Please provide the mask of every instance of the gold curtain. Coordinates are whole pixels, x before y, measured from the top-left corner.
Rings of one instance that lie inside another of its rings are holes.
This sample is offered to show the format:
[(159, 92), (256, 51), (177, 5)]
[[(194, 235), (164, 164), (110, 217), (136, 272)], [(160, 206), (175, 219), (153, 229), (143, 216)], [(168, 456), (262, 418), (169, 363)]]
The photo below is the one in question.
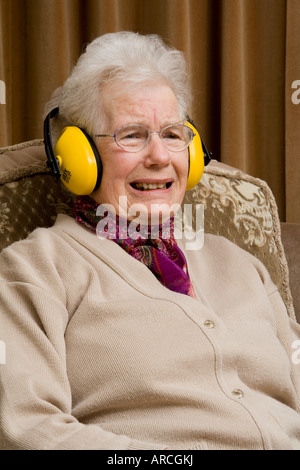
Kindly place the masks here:
[(300, 159), (298, 155), (300, 142), (300, 0), (0, 0), (0, 79), (1, 89), (0, 120), (0, 147), (42, 137), (42, 115), (45, 104), (54, 89), (63, 83), (87, 43), (105, 32), (125, 30), (159, 34), (169, 43), (185, 52), (192, 78), (194, 100), (193, 117), (215, 159), (236, 167), (267, 181), (275, 195), (282, 221), (300, 222)]

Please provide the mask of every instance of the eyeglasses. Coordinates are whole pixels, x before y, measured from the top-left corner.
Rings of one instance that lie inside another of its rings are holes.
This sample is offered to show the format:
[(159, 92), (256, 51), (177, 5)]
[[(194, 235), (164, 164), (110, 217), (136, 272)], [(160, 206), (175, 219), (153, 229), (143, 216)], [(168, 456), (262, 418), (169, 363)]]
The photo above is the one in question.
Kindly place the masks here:
[(129, 152), (137, 152), (143, 150), (148, 145), (152, 135), (158, 135), (167, 149), (171, 151), (178, 152), (183, 150), (189, 146), (195, 135), (191, 128), (184, 124), (175, 124), (169, 125), (156, 132), (151, 132), (148, 128), (143, 125), (137, 124), (129, 124), (116, 129), (113, 134), (97, 134), (96, 137), (113, 137), (117, 145), (122, 149)]

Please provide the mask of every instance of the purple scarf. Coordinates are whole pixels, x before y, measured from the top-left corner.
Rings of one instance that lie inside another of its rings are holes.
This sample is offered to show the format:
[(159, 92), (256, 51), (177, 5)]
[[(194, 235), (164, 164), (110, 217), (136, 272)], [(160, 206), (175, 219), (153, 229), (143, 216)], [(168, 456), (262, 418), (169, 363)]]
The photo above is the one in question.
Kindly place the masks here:
[[(190, 280), (187, 267), (187, 263), (184, 255), (178, 246), (174, 238), (174, 218), (167, 222), (169, 236), (165, 239), (165, 225), (161, 225), (157, 228), (158, 238), (151, 238), (151, 227), (147, 227), (147, 238), (143, 230), (143, 235), (135, 239), (128, 236), (127, 229), (124, 237), (118, 216), (116, 216), (116, 232), (112, 235), (107, 237), (116, 243), (132, 256), (147, 266), (161, 283), (163, 285), (173, 291), (195, 297), (193, 286)], [(96, 215), (98, 204), (88, 196), (78, 196), (74, 202), (74, 216), (77, 222), (94, 233), (97, 233), (97, 226), (100, 221), (103, 220), (103, 216)], [(126, 229), (130, 221), (125, 224)]]

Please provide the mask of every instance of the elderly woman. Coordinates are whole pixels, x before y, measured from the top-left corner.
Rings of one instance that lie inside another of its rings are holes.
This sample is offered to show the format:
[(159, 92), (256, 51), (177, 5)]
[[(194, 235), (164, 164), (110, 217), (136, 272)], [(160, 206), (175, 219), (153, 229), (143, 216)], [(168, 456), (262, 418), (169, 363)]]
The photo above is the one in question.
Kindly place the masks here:
[[(49, 106), (55, 157), (65, 183), (72, 179), (72, 171), (64, 171), (59, 141), (72, 159), (80, 146), (71, 132), (80, 130), (80, 142), (86, 138), (97, 161), (96, 182), (83, 191), (75, 190), (74, 217), (59, 215), (53, 228), (36, 230), (28, 239), (14, 244), (2, 252), (0, 259), (1, 277), (0, 306), (1, 338), (7, 347), (7, 363), (1, 367), (0, 443), (3, 449), (300, 449), (300, 366), (292, 363), (292, 342), (300, 336), (300, 326), (289, 319), (283, 303), (265, 268), (258, 260), (221, 237), (206, 235), (202, 249), (187, 250), (184, 241), (174, 237), (174, 208), (181, 204), (186, 189), (190, 162), (189, 147), (195, 137), (187, 122), (190, 93), (182, 53), (165, 46), (158, 37), (126, 33), (103, 35), (89, 45), (63, 87), (54, 94)], [(153, 215), (161, 229), (157, 237), (123, 235), (135, 216), (124, 217), (132, 207), (141, 207), (148, 233)], [(100, 237), (97, 228), (109, 213), (115, 215), (115, 231), (103, 230)], [(83, 185), (90, 176), (80, 166)], [(169, 222), (168, 236), (164, 236), (164, 225)], [(67, 132), (67, 144), (60, 141)]]

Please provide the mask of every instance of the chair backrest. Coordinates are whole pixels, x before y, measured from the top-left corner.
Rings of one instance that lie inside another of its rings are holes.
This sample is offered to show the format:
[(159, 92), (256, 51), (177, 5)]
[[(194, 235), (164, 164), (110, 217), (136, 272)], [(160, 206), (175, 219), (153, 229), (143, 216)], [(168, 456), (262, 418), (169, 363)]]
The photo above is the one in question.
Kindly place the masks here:
[[(243, 172), (213, 160), (205, 169), (200, 183), (186, 194), (183, 204), (204, 204), (204, 228), (206, 232), (224, 236), (262, 261), (269, 271), (273, 282), (277, 285), (290, 317), (295, 318), (292, 298), (289, 285), (289, 276), (287, 263), (281, 239), (279, 218), (275, 199), (266, 182), (248, 175)], [(48, 227), (53, 224), (58, 213), (71, 213), (73, 197), (61, 184), (52, 177), (47, 167), (43, 141), (36, 140), (0, 149), (0, 250), (14, 242), (24, 238), (37, 227)]]

